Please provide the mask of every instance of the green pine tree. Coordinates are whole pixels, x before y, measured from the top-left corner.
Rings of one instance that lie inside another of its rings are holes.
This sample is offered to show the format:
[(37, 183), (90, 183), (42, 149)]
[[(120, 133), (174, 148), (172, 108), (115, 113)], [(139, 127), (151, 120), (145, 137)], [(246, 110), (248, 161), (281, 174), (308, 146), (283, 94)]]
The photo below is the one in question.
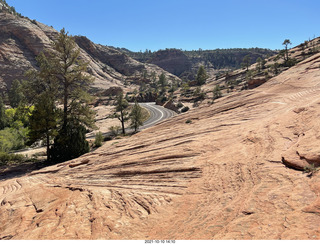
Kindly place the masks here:
[[(83, 153), (88, 152), (87, 142), (85, 136), (86, 132), (86, 128), (95, 128), (94, 121), (94, 112), (90, 108), (89, 104), (92, 99), (88, 92), (89, 87), (93, 80), (91, 76), (84, 74), (87, 70), (87, 64), (80, 60), (80, 51), (71, 35), (70, 37), (66, 31), (62, 29), (57, 39), (52, 45), (52, 49), (48, 49), (37, 57), (39, 68), (38, 72), (34, 70), (27, 73), (29, 80), (25, 90), (28, 95), (28, 100), (33, 104), (38, 104), (38, 108), (34, 116), (38, 119), (49, 116), (47, 112), (55, 110), (54, 104), (59, 103), (62, 105), (60, 112), (53, 115), (57, 115), (57, 136), (55, 136), (53, 147), (48, 151), (53, 161), (68, 160), (79, 156)], [(29, 133), (32, 134), (39, 136), (39, 131), (46, 131), (46, 135), (54, 136), (55, 134), (50, 134), (53, 130), (53, 123), (55, 116), (53, 116), (50, 126), (44, 123), (42, 123), (37, 126), (32, 127), (35, 131)], [(49, 100), (44, 102), (47, 106), (41, 107), (39, 102), (46, 96)]]
[(291, 45), (292, 44), (290, 40), (289, 39), (285, 39), (283, 43), (281, 44), (285, 46), (284, 53), (285, 54), (284, 57), (286, 63), (287, 61), (288, 63), (289, 59), (288, 45)]
[(80, 60), (79, 56), (80, 54), (80, 49), (76, 47), (76, 44), (73, 38), (63, 29), (62, 29), (57, 40), (53, 45), (55, 52), (49, 52), (47, 61), (50, 65), (49, 74), (55, 77), (60, 91), (58, 95), (62, 101), (63, 109), (63, 126), (65, 126), (69, 119), (76, 120), (80, 123), (88, 127), (94, 127), (94, 114), (88, 105), (91, 100), (91, 97), (88, 92), (90, 85), (93, 81), (92, 77), (84, 74), (87, 70), (87, 64)]
[(14, 80), (12, 83), (10, 88), (8, 92), (8, 96), (11, 107), (16, 108), (19, 106), (19, 105), (23, 100), (24, 99), (24, 95), (22, 90), (22, 86), (20, 82), (18, 80)]
[(61, 162), (76, 158), (84, 154), (89, 152), (90, 147), (85, 135), (86, 135), (86, 128), (77, 121), (68, 120), (66, 124), (59, 130), (57, 135), (54, 140), (54, 144), (52, 148), (50, 148), (50, 153), (49, 153), (52, 157), (52, 161), (57, 162)]
[(160, 73), (162, 74), (159, 76), (159, 81), (158, 82), (160, 86), (162, 89), (166, 87), (167, 83), (167, 81), (166, 77), (164, 73)]
[(136, 133), (139, 128), (139, 127), (143, 125), (143, 120), (142, 109), (140, 105), (138, 105), (137, 100), (132, 108), (130, 115), (130, 121), (131, 121), (130, 125), (133, 130), (134, 128), (134, 130)]
[(0, 96), (0, 130), (4, 129), (6, 127), (7, 123), (7, 118), (5, 112), (5, 107), (2, 99)]
[(249, 71), (249, 67), (251, 62), (251, 58), (250, 55), (246, 55), (243, 59), (241, 65), (242, 67), (246, 68), (247, 71)]
[(204, 66), (200, 66), (197, 73), (196, 79), (197, 85), (201, 85), (205, 84), (205, 83), (208, 78), (208, 76), (205, 70)]
[(261, 57), (259, 57), (256, 59), (257, 67), (258, 72), (262, 72), (261, 71), (263, 67), (262, 68), (263, 62), (263, 61)]
[(47, 161), (50, 161), (51, 157), (50, 152), (50, 147), (52, 139), (58, 134), (57, 132), (58, 118), (59, 112), (56, 106), (53, 98), (48, 93), (44, 93), (40, 96), (39, 96), (29, 120), (30, 125), (29, 126), (29, 132), (28, 137), (29, 139), (28, 144), (32, 144), (38, 140), (42, 140), (45, 142), (47, 154)]
[(127, 109), (129, 105), (126, 99), (124, 98), (123, 93), (121, 93), (117, 96), (116, 105), (116, 110), (115, 117), (119, 119), (121, 123), (122, 131), (123, 134), (125, 134), (125, 125), (124, 123), (129, 119), (128, 112), (125, 110)]

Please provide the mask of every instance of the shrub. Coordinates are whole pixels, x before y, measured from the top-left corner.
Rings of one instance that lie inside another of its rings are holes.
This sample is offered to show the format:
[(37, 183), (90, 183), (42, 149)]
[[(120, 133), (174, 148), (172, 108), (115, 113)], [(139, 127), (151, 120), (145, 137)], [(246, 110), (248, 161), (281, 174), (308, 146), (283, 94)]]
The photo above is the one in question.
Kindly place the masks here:
[(8, 152), (12, 150), (16, 150), (24, 148), (28, 130), (21, 125), (17, 123), (14, 123), (18, 126), (14, 126), (17, 128), (4, 128), (6, 129), (0, 131), (0, 151), (4, 152)]
[(186, 107), (182, 108), (181, 112), (183, 113), (188, 111), (189, 109), (189, 107), (188, 106), (184, 106)]
[(310, 164), (312, 165), (309, 165), (304, 168), (304, 172), (309, 174), (310, 177), (315, 173), (318, 171), (319, 171), (320, 168), (316, 167), (314, 164)]
[(86, 131), (85, 127), (76, 122), (69, 121), (65, 127), (60, 130), (58, 136), (55, 138), (53, 147), (50, 150), (50, 154), (52, 161), (57, 162), (61, 162), (73, 159), (78, 157), (88, 152), (89, 152), (89, 144), (85, 137)]
[(221, 89), (219, 85), (218, 86), (217, 84), (213, 90), (213, 100), (214, 100), (221, 97), (222, 96)]
[(95, 147), (98, 147), (102, 146), (102, 143), (104, 139), (102, 133), (103, 132), (98, 131), (100, 132), (96, 133), (95, 137), (95, 141), (94, 142)]
[(120, 126), (113, 126), (109, 127), (109, 130), (112, 137), (115, 137), (119, 135), (119, 130), (120, 132), (121, 128)]
[(108, 135), (104, 137), (104, 141), (109, 141), (113, 139), (113, 137)]
[(292, 58), (291, 58), (285, 62), (284, 65), (286, 67), (290, 67), (294, 66), (297, 62), (297, 60)]
[(25, 158), (23, 155), (17, 154), (11, 154), (4, 152), (0, 152), (0, 165), (6, 165), (13, 162), (23, 162)]
[(182, 108), (184, 106), (180, 101), (177, 105), (178, 108)]

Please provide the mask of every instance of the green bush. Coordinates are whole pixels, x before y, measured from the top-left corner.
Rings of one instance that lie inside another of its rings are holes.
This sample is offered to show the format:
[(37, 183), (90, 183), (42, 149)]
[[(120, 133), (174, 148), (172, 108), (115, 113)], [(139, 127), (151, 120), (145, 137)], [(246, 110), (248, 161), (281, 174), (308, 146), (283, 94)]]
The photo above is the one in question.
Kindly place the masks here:
[(292, 58), (291, 58), (285, 62), (284, 63), (285, 68), (286, 67), (290, 67), (294, 66), (297, 62), (297, 60)]
[(189, 109), (189, 107), (188, 106), (184, 106), (186, 107), (182, 108), (181, 112), (183, 113), (188, 111)]
[(58, 136), (55, 138), (53, 147), (49, 151), (51, 158), (53, 162), (61, 162), (73, 159), (78, 157), (90, 151), (89, 144), (85, 137), (86, 133), (86, 128), (78, 123), (79, 122), (69, 121), (65, 127), (60, 130)]
[(113, 139), (113, 137), (109, 135), (108, 135), (104, 137), (104, 141), (109, 141)]
[(95, 141), (94, 142), (95, 147), (98, 147), (102, 146), (102, 143), (104, 139), (102, 133), (103, 132), (98, 131), (100, 132), (96, 133), (95, 137)]
[(180, 101), (177, 105), (178, 108), (182, 108), (184, 106)]
[(6, 165), (13, 162), (23, 162), (25, 158), (23, 155), (17, 154), (10, 154), (6, 152), (0, 152), (0, 165)]
[(120, 132), (121, 128), (120, 126), (112, 126), (110, 127), (109, 128), (109, 132), (110, 130), (111, 137), (115, 137), (119, 135), (119, 130)]
[(21, 149), (25, 147), (25, 143), (27, 139), (27, 135), (28, 129), (23, 127), (23, 126), (18, 123), (16, 123), (15, 128), (4, 128), (6, 129), (0, 131), (0, 151), (4, 152), (8, 152), (12, 150), (17, 150)]

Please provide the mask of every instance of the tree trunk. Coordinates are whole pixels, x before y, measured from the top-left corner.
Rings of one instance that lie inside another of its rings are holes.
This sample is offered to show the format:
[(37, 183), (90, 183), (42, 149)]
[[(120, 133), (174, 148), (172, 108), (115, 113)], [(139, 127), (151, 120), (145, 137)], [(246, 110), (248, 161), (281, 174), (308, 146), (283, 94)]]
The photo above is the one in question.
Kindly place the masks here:
[(48, 133), (46, 136), (46, 147), (47, 161), (48, 163), (50, 160), (50, 156), (49, 152), (50, 148), (50, 137)]
[(125, 136), (125, 129), (124, 124), (123, 111), (122, 110), (120, 111), (121, 115), (121, 120), (122, 128), (122, 132)]

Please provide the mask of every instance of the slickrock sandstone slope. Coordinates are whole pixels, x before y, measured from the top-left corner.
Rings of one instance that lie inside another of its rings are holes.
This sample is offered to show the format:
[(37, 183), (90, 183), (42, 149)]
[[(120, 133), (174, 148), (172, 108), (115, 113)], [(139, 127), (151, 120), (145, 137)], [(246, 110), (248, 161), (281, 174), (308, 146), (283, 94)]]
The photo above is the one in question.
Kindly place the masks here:
[[(56, 37), (58, 32), (52, 28), (36, 21), (32, 21), (26, 18), (23, 18), (6, 13), (0, 13), (0, 91), (10, 88), (11, 82), (15, 79), (23, 79), (25, 71), (31, 68), (36, 68), (37, 64), (35, 58), (44, 48), (51, 48), (50, 44)], [(107, 89), (113, 86), (123, 86), (123, 82), (131, 76), (141, 76), (145, 70), (149, 73), (154, 71), (157, 74), (165, 73), (168, 78), (178, 78), (155, 65), (140, 63), (117, 50), (113, 48), (97, 44), (95, 44), (85, 37), (76, 36), (75, 39), (81, 50), (80, 57), (86, 62), (88, 62), (88, 72), (95, 77), (95, 81), (94, 86), (103, 89)]]
[(94, 152), (72, 161), (48, 167), (19, 178), (3, 179), (0, 183), (0, 239), (320, 239), (320, 175), (318, 171), (311, 177), (296, 169), (311, 163), (319, 166), (320, 144), (320, 68), (320, 55), (317, 54), (253, 90), (240, 92), (217, 100), (215, 104), (196, 109), (170, 119), (120, 142), (110, 142)]

